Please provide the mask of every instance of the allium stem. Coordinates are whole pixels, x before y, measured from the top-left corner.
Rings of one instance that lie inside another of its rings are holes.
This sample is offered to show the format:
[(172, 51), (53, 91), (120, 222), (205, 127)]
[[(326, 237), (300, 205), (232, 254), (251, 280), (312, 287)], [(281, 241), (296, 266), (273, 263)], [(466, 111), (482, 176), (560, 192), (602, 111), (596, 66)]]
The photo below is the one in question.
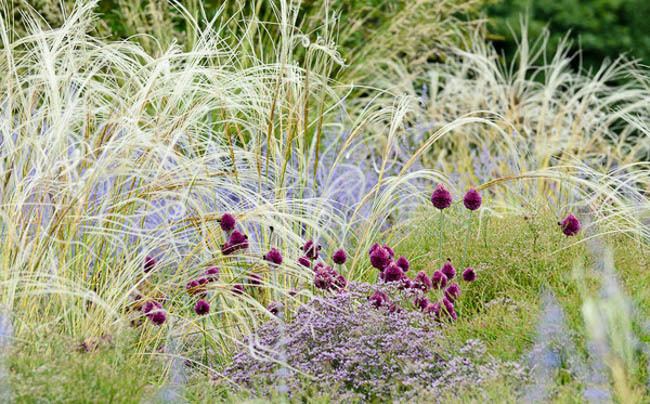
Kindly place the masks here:
[(464, 248), (463, 258), (462, 263), (463, 267), (467, 267), (468, 266), (467, 259), (468, 246), (470, 237), (471, 224), (472, 220), (472, 211), (468, 210), (467, 218), (466, 223), (467, 230), (466, 231), (466, 236)]
[(442, 210), (440, 212), (439, 227), (440, 231), (439, 240), (439, 257), (441, 262), (444, 262), (442, 250), (443, 252), (444, 225), (444, 214)]
[(208, 359), (207, 338), (207, 329), (206, 325), (207, 321), (207, 318), (203, 318), (201, 319), (202, 323), (203, 342), (204, 348), (204, 361), (206, 368), (209, 368)]

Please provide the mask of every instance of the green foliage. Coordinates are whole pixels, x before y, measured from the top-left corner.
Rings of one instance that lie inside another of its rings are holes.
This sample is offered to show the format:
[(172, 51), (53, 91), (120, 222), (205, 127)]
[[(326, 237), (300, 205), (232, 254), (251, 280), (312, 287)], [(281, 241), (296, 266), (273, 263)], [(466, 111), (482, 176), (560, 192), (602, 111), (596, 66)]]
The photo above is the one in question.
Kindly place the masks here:
[[(515, 39), (520, 35), (520, 16), (527, 16), (531, 37), (537, 37), (547, 25), (551, 33), (550, 48), (555, 49), (569, 31), (575, 49), (581, 47), (583, 63), (587, 68), (597, 68), (604, 58), (616, 59), (621, 53), (627, 53), (630, 57), (641, 59), (644, 64), (650, 64), (650, 25), (647, 21), (650, 11), (650, 2), (643, 0), (593, 0), (589, 1), (571, 0), (558, 1), (550, 0), (501, 0), (486, 9), (490, 19), (490, 29), (498, 46), (502, 46), (508, 55), (512, 55), (516, 49)], [(513, 37), (511, 29), (516, 33)]]

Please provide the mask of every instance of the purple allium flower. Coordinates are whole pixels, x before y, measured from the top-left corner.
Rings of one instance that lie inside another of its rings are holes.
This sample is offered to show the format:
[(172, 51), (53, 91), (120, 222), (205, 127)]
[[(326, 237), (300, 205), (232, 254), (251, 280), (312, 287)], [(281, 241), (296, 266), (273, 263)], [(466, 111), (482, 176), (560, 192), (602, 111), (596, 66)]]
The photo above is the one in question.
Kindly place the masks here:
[(443, 184), (438, 184), (432, 194), (431, 199), (432, 204), (438, 209), (442, 210), (449, 207), (452, 201), (452, 197), (450, 193), (447, 189)]
[(453, 302), (449, 300), (445, 297), (442, 302), (443, 302), (444, 309), (443, 311), (450, 317), (454, 320), (458, 319), (457, 318), (457, 315), (454, 306)]
[(306, 256), (300, 256), (297, 261), (299, 265), (309, 268), (311, 267), (311, 260)]
[(333, 286), (338, 290), (342, 290), (346, 288), (348, 284), (347, 280), (342, 274), (336, 273), (335, 277), (334, 275), (334, 279)]
[(227, 232), (233, 230), (235, 226), (236, 222), (235, 216), (229, 213), (224, 213), (221, 218), (220, 221), (220, 226), (222, 230)]
[(158, 302), (153, 300), (152, 300), (145, 302), (145, 303), (142, 307), (142, 309), (143, 313), (147, 315), (153, 311), (156, 310), (162, 309), (162, 305)]
[(563, 221), (559, 223), (562, 229), (563, 233), (567, 236), (574, 236), (580, 231), (581, 227), (580, 221), (572, 214), (569, 214)]
[(159, 309), (152, 312), (147, 316), (152, 323), (157, 326), (159, 326), (163, 324), (166, 320), (166, 313), (163, 309)]
[(410, 266), (410, 264), (408, 260), (404, 256), (401, 256), (397, 259), (396, 264), (403, 270), (401, 271), (406, 272), (409, 270)]
[(380, 247), (381, 247), (378, 243), (374, 243), (370, 248), (369, 250), (369, 254), (370, 254), (376, 249)]
[(445, 274), (440, 271), (435, 271), (432, 277), (432, 287), (435, 289), (442, 289), (446, 287), (448, 280), (448, 279)]
[(399, 288), (402, 289), (410, 289), (416, 287), (416, 284), (405, 274), (400, 281), (400, 285)]
[(393, 282), (400, 281), (404, 276), (402, 269), (394, 263), (390, 263), (383, 272), (383, 278), (384, 282)]
[(468, 209), (473, 211), (479, 209), (482, 202), (482, 198), (479, 192), (472, 187), (465, 195), (463, 199), (464, 206)]
[(202, 277), (198, 279), (197, 280), (197, 281), (200, 286), (204, 286), (208, 284), (210, 282), (208, 278), (206, 277)]
[(315, 271), (314, 280), (314, 286), (317, 288), (326, 290), (331, 288), (333, 285), (333, 278), (331, 272), (324, 268), (319, 268)]
[(460, 288), (457, 283), (452, 283), (445, 291), (445, 296), (449, 301), (454, 302), (460, 296), (461, 292)]
[(157, 263), (157, 261), (155, 257), (148, 255), (147, 255), (144, 260), (143, 265), (143, 269), (145, 273), (149, 272), (154, 268)]
[(199, 283), (198, 280), (192, 280), (187, 283), (185, 287), (188, 294), (192, 295), (196, 295), (204, 290)]
[(415, 305), (421, 310), (425, 310), (431, 303), (428, 298), (424, 297), (417, 297), (415, 300)]
[(276, 248), (271, 248), (269, 252), (266, 253), (263, 257), (263, 259), (277, 265), (281, 265), (283, 260), (281, 252)]
[(257, 286), (262, 284), (262, 277), (258, 274), (254, 273), (250, 273), (247, 277), (248, 283), (251, 285)]
[(272, 302), (267, 306), (267, 310), (272, 314), (276, 316), (278, 315), (283, 308), (283, 306), (281, 303), (277, 302)]
[(456, 274), (456, 271), (449, 258), (447, 260), (443, 265), (440, 271), (447, 277), (447, 280), (450, 280), (454, 278)]
[(215, 282), (219, 280), (220, 270), (217, 266), (212, 266), (205, 271), (205, 276), (208, 280), (210, 282)]
[(303, 251), (307, 257), (313, 260), (318, 258), (321, 247), (320, 245), (316, 245), (313, 241), (314, 240), (308, 240), (303, 246)]
[(424, 271), (420, 271), (416, 276), (415, 278), (414, 287), (418, 288), (426, 292), (430, 289), (431, 289), (433, 285), (431, 280)]
[(378, 290), (376, 290), (368, 299), (371, 304), (377, 308), (384, 305), (388, 304), (389, 300), (387, 295), (383, 292)]
[(246, 249), (249, 247), (248, 236), (236, 230), (231, 233), (231, 234), (227, 241), (222, 247), (222, 252), (225, 256), (233, 253), (241, 249)]
[(393, 249), (389, 246), (386, 244), (384, 244), (383, 247), (388, 253), (392, 259), (393, 257), (394, 259), (395, 254)]
[(430, 314), (434, 314), (436, 317), (439, 316), (441, 308), (441, 306), (439, 302), (435, 302), (437, 303), (429, 303), (429, 304), (424, 310), (424, 312)]
[(194, 307), (194, 310), (197, 315), (204, 315), (209, 313), (210, 309), (210, 304), (205, 300), (202, 299), (198, 300)]
[(341, 248), (336, 251), (335, 252), (332, 256), (332, 258), (333, 262), (339, 265), (340, 265), (344, 264), (347, 260), (347, 254), (345, 250)]
[(469, 267), (463, 271), (463, 272), (462, 276), (464, 281), (469, 282), (471, 282), (475, 281), (476, 277), (476, 274), (473, 268)]
[(243, 284), (236, 284), (232, 286), (231, 291), (233, 294), (240, 295), (244, 294), (245, 289)]
[(391, 259), (390, 254), (384, 247), (378, 246), (371, 251), (369, 255), (371, 264), (373, 267), (382, 271), (387, 267)]

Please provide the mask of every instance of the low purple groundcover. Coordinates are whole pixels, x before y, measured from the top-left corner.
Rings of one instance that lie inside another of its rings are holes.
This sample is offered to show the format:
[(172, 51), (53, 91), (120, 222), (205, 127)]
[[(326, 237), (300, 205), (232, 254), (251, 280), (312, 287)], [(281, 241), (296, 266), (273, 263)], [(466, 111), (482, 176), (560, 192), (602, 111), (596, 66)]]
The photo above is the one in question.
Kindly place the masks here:
[(486, 381), (502, 377), (522, 382), (527, 378), (527, 371), (517, 363), (499, 361), (486, 356), (480, 342), (473, 340), (454, 354), (445, 351), (441, 344), (444, 338), (441, 327), (445, 327), (429, 313), (418, 310), (398, 309), (387, 305), (376, 307), (367, 298), (379, 288), (400, 307), (407, 307), (413, 299), (412, 290), (400, 289), (398, 285), (371, 285), (364, 283), (350, 283), (347, 290), (322, 297), (317, 297), (300, 308), (291, 323), (284, 323), (280, 319), (268, 322), (245, 340), (245, 346), (234, 357), (233, 362), (224, 372), (223, 377), (263, 395), (278, 390), (297, 395), (305, 388), (321, 391), (338, 400), (406, 400), (419, 396), (433, 397), (457, 389), (479, 386)]

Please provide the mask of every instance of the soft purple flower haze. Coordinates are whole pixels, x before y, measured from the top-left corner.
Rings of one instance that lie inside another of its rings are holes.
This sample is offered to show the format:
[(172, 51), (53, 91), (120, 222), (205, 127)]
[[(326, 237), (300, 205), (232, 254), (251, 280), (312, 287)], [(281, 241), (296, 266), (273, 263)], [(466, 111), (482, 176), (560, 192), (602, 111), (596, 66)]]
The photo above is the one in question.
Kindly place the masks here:
[(452, 202), (452, 198), (451, 194), (443, 184), (438, 184), (432, 194), (431, 198), (431, 202), (437, 209), (442, 210), (450, 207)]
[[(246, 340), (239, 353), (235, 354), (232, 364), (223, 371), (226, 379), (244, 387), (250, 387), (267, 399), (279, 383), (285, 384), (290, 397), (308, 386), (316, 391), (327, 391), (331, 402), (383, 402), (395, 399), (404, 402), (432, 402), (443, 393), (450, 394), (470, 386), (475, 388), (501, 377), (513, 381), (526, 380), (525, 371), (513, 363), (502, 362), (485, 355), (481, 344), (474, 343), (465, 345), (459, 352), (452, 355), (439, 355), (444, 337), (427, 306), (423, 311), (392, 310), (386, 295), (367, 284), (352, 283), (345, 292), (318, 298), (299, 308), (291, 322), (280, 326), (277, 320), (269, 321)], [(399, 292), (396, 287), (386, 286), (399, 304)], [(313, 377), (306, 378), (289, 369), (296, 369)], [(283, 369), (282, 375), (278, 375), (278, 369)]]

